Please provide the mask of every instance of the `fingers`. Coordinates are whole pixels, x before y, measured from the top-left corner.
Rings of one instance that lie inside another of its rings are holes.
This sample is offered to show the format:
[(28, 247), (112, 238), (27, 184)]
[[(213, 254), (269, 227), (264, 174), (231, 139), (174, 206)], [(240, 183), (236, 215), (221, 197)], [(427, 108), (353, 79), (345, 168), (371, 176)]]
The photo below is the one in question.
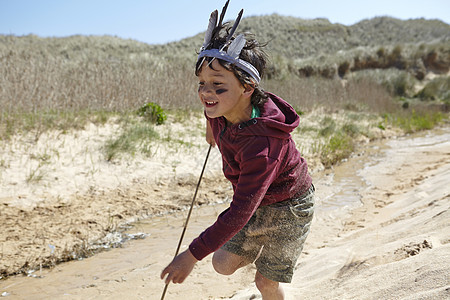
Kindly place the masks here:
[(207, 139), (207, 143), (211, 145), (213, 147), (217, 146), (216, 145), (215, 140), (214, 139), (210, 140)]
[[(169, 274), (170, 276), (169, 272), (168, 267), (169, 269), (169, 266), (165, 268), (161, 273), (160, 278), (163, 280), (166, 274)], [(169, 282), (167, 277), (166, 279), (165, 282), (167, 285), (170, 281)]]
[(180, 276), (175, 276), (172, 278), (172, 282), (175, 284), (180, 284), (184, 282), (185, 278), (186, 277)]
[(165, 281), (166, 284), (169, 284), (171, 281), (176, 284), (177, 283), (183, 283), (187, 276), (185, 276), (178, 271), (174, 269), (173, 270), (169, 264), (162, 272), (160, 278), (163, 279), (164, 279), (165, 275), (167, 274)]
[(171, 273), (169, 273), (165, 281), (166, 284), (169, 284), (172, 280), (174, 284), (175, 283), (176, 283), (174, 279), (174, 275), (173, 272)]
[(189, 250), (183, 252), (174, 258), (170, 264), (162, 271), (161, 276), (163, 280), (167, 273), (167, 278), (165, 279), (166, 285), (172, 281), (174, 283), (182, 283), (188, 276), (194, 267), (194, 266), (197, 261), (195, 257), (191, 253)]
[(167, 273), (167, 276), (164, 283), (169, 284), (171, 280), (172, 281), (174, 276), (174, 272), (172, 271), (171, 273), (170, 268), (170, 266), (166, 267), (162, 272), (160, 278), (161, 276), (161, 280), (162, 278), (163, 280)]
[[(169, 284), (171, 281), (175, 284), (179, 283), (183, 283), (185, 279), (181, 276), (176, 276), (176, 274), (174, 273), (168, 273), (168, 275), (166, 279), (164, 280), (165, 282), (165, 284)], [(162, 279), (165, 277), (160, 278)]]

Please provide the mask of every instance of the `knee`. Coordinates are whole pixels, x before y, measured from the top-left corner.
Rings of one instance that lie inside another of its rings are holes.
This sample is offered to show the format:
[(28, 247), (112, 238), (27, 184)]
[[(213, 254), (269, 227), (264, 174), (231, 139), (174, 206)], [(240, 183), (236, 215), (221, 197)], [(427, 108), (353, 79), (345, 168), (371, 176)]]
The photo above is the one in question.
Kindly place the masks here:
[(263, 295), (269, 293), (271, 293), (278, 290), (279, 288), (279, 282), (273, 281), (266, 278), (258, 272), (257, 272), (255, 276), (255, 284), (258, 289)]
[(229, 275), (233, 274), (236, 270), (235, 266), (234, 265), (225, 255), (221, 255), (221, 253), (215, 252), (212, 259), (212, 264), (215, 271), (220, 274), (225, 275)]

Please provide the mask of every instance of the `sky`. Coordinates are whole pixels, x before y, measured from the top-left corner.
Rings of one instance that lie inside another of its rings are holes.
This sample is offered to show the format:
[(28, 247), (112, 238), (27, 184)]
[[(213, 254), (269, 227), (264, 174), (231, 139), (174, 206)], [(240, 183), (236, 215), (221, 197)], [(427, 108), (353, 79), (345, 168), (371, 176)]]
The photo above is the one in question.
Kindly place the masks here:
[[(0, 0), (0, 34), (19, 36), (33, 34), (43, 37), (61, 37), (79, 34), (86, 35), (110, 35), (128, 39), (132, 39), (151, 44), (161, 44), (193, 36), (206, 30), (210, 13), (215, 9), (221, 10), (226, 0)], [(450, 0), (338, 0), (231, 0), (225, 20), (235, 19), (240, 9), (244, 8), (244, 17), (273, 14), (274, 13), (306, 19), (326, 18), (331, 22), (346, 25), (352, 25), (362, 20), (380, 16), (389, 16), (404, 20), (417, 18), (438, 19), (450, 25)]]

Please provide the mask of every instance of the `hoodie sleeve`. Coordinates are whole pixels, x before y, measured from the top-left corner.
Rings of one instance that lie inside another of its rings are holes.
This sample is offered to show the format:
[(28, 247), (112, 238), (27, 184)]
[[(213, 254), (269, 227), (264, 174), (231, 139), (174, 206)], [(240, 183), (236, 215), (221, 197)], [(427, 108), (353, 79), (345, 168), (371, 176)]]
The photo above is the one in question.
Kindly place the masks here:
[[(258, 147), (249, 147), (252, 153), (242, 153), (241, 156), (243, 160), (240, 164), (241, 171), (238, 182), (235, 188), (233, 199), (228, 209), (221, 213), (215, 223), (203, 232), (190, 244), (189, 248), (195, 257), (200, 260), (218, 249), (229, 240), (246, 225), (249, 220), (259, 206), (267, 190), (276, 177), (278, 165), (278, 160), (270, 157), (265, 152), (269, 147), (260, 143)], [(244, 157), (252, 157), (246, 160)]]

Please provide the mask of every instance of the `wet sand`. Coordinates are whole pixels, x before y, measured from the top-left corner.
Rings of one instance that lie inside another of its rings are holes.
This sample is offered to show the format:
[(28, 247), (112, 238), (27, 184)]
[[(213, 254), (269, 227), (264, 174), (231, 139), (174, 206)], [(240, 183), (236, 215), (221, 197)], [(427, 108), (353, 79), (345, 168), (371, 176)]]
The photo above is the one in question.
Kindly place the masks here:
[[(448, 185), (450, 174), (450, 128), (392, 140), (385, 143), (369, 144), (364, 155), (353, 157), (333, 170), (314, 174), (317, 196), (317, 209), (310, 234), (301, 257), (292, 283), (284, 285), (288, 299), (442, 299), (450, 297), (449, 220), (450, 192)], [(172, 214), (148, 219), (129, 229), (128, 233), (146, 233), (147, 238), (125, 242), (124, 247), (103, 252), (91, 257), (58, 265), (51, 269), (36, 270), (27, 277), (19, 275), (0, 282), (0, 293), (12, 299), (36, 298), (41, 299), (159, 299), (164, 287), (159, 275), (163, 267), (172, 259), (186, 213), (178, 212)], [(181, 285), (170, 285), (165, 299), (259, 299), (259, 295), (253, 283), (254, 269), (251, 265), (226, 278), (213, 272), (209, 257), (198, 263), (190, 277)], [(108, 199), (131, 201), (129, 216), (123, 215), (124, 219), (137, 213), (134, 203), (144, 201), (156, 192), (166, 195), (175, 189), (169, 184), (162, 184), (148, 191), (144, 182), (133, 190), (122, 189), (122, 198), (106, 193), (93, 193), (90, 210), (100, 209), (105, 202), (112, 208), (114, 203)], [(210, 224), (227, 203), (195, 208), (183, 245), (185, 249), (193, 237)], [(203, 180), (199, 197), (200, 203), (208, 204), (211, 198), (221, 198), (225, 203), (230, 194), (227, 184), (211, 172)], [(195, 177), (176, 187), (190, 197), (180, 197), (179, 202), (189, 203), (196, 181)], [(43, 252), (51, 252), (45, 240), (42, 244)], [(41, 236), (48, 235), (44, 228)]]

